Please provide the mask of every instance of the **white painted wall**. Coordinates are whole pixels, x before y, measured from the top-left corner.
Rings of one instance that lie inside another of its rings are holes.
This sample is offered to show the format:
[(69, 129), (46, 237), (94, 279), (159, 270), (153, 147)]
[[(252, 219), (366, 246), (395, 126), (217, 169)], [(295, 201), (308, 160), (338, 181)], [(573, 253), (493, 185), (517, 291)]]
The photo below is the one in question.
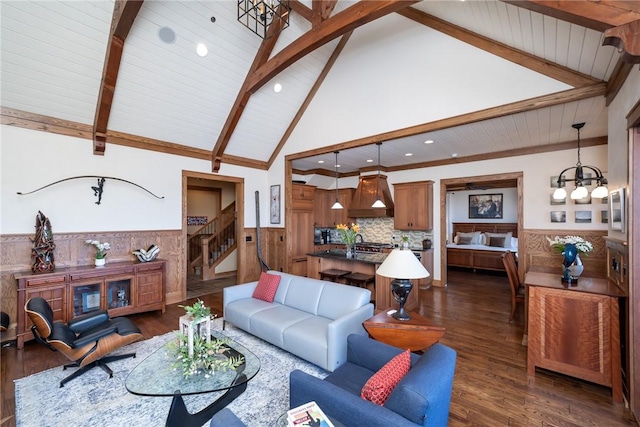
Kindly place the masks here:
[[(104, 156), (93, 155), (92, 142), (88, 140), (2, 125), (0, 129), (0, 234), (33, 233), (36, 213), (40, 210), (50, 218), (54, 232), (70, 232), (134, 230), (165, 230), (182, 229), (182, 170), (207, 173), (211, 171), (211, 162), (109, 144)], [(223, 176), (243, 177), (245, 182), (245, 227), (252, 227), (256, 225), (254, 191), (260, 191), (261, 215), (261, 224), (268, 224), (269, 182), (265, 171), (223, 164), (219, 174), (212, 174), (212, 178)], [(97, 183), (93, 180), (74, 180), (55, 185), (30, 195), (20, 196), (16, 192), (28, 192), (58, 180), (79, 175), (95, 175), (122, 178), (142, 186), (165, 199), (158, 199), (132, 185), (112, 180), (106, 180), (101, 204), (97, 205), (91, 186)]]

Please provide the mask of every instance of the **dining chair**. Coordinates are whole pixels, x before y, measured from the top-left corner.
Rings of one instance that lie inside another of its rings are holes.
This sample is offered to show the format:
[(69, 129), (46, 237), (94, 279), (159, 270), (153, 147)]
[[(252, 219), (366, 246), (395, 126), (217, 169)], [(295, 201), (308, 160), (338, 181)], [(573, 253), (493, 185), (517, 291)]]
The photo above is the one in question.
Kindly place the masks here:
[(524, 306), (525, 298), (525, 286), (519, 282), (518, 272), (515, 257), (513, 252), (507, 251), (501, 255), (502, 260), (508, 277), (511, 291), (511, 311), (509, 319), (509, 323), (512, 322), (516, 309), (517, 303), (522, 303)]

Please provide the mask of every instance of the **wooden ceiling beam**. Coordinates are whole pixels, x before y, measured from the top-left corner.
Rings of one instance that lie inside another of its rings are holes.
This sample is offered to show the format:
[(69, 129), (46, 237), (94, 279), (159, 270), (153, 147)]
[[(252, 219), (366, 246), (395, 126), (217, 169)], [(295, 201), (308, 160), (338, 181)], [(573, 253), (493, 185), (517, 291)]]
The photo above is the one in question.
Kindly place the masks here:
[(238, 95), (231, 109), (215, 145), (211, 153), (212, 167), (213, 172), (219, 171), (224, 152), (242, 115), (251, 95), (249, 88), (249, 82), (252, 76), (260, 66), (267, 62), (271, 53), (274, 49), (283, 25), (282, 20), (275, 20), (269, 27), (267, 31), (268, 38), (263, 40), (242, 85)]
[(503, 2), (523, 8), (601, 32), (613, 27), (617, 27), (640, 19), (640, 2), (636, 0), (623, 1), (599, 0), (578, 1), (572, 0), (502, 0)]
[(313, 23), (315, 18), (315, 11), (309, 8), (298, 0), (290, 0), (289, 4), (292, 11), (297, 13), (310, 22)]
[(600, 81), (587, 75), (538, 57), (467, 30), (414, 8), (410, 7), (396, 12), (407, 18), (431, 28), (490, 53), (574, 87), (590, 86)]
[(105, 155), (107, 128), (111, 110), (125, 40), (143, 3), (143, 0), (116, 0), (110, 31), (109, 40), (106, 53), (93, 126), (93, 152), (97, 155)]
[(364, 0), (358, 2), (341, 12), (325, 20), (315, 28), (301, 36), (274, 56), (251, 75), (248, 85), (248, 90), (253, 93), (282, 71), (303, 57), (332, 40), (376, 19), (404, 8), (419, 1), (413, 0)]
[(640, 63), (640, 19), (623, 25), (606, 30), (604, 36), (603, 45), (610, 45), (622, 50), (621, 59), (627, 63), (634, 64)]

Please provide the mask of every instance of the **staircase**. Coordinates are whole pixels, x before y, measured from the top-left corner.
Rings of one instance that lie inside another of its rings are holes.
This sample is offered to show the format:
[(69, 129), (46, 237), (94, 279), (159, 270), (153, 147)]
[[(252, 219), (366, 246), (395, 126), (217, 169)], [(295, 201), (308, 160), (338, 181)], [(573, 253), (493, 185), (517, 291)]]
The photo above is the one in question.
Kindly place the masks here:
[(188, 236), (188, 252), (189, 266), (194, 269), (194, 273), (199, 275), (201, 280), (210, 280), (215, 278), (215, 268), (238, 247), (235, 239), (236, 233), (236, 215), (235, 202), (223, 210), (219, 218), (217, 217), (193, 233)]

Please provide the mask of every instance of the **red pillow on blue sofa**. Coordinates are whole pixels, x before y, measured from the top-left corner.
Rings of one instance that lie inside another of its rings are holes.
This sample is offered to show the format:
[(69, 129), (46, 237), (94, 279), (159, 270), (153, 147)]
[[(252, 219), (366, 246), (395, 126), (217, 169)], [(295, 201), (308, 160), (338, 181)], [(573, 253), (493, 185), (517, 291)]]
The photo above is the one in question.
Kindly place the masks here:
[(411, 361), (410, 351), (408, 349), (393, 358), (371, 377), (364, 386), (361, 392), (361, 397), (381, 406), (383, 405), (401, 379), (409, 372)]
[(273, 302), (276, 293), (282, 276), (270, 274), (263, 271), (260, 276), (258, 283), (253, 293), (253, 298), (259, 299), (263, 300), (267, 302)]

